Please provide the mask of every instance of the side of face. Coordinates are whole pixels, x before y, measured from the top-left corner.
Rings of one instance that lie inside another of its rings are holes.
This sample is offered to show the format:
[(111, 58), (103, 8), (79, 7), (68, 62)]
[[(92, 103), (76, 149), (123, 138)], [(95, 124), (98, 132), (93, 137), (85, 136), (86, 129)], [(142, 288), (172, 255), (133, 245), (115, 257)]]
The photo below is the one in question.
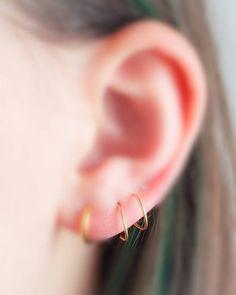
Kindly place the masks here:
[(0, 28), (0, 143), (0, 241), (1, 284), (0, 291), (3, 294), (32, 294), (33, 287), (39, 283), (51, 254), (52, 241), (55, 233), (55, 221), (60, 204), (63, 199), (74, 194), (78, 179), (77, 168), (87, 153), (94, 136), (95, 128), (88, 99), (83, 92), (82, 83), (84, 54), (79, 54), (81, 44), (76, 50), (72, 49), (73, 54), (68, 55), (68, 49), (38, 39), (10, 21), (8, 18), (2, 17)]
[[(97, 40), (83, 41), (79, 37), (72, 41), (52, 41), (40, 38), (10, 20), (4, 15), (0, 21), (0, 174), (0, 242), (1, 246), (0, 259), (1, 264), (0, 277), (4, 278), (0, 290), (5, 294), (17, 294), (31, 291), (39, 282), (53, 247), (53, 238), (57, 227), (56, 222), (60, 211), (61, 225), (79, 234), (80, 228), (81, 211), (88, 203), (92, 208), (92, 215), (89, 233), (91, 239), (100, 240), (111, 237), (123, 230), (116, 208), (118, 201), (122, 203), (129, 227), (143, 215), (136, 203), (131, 201), (130, 195), (144, 185), (148, 188), (142, 196), (144, 205), (147, 210), (160, 203), (182, 169), (198, 133), (202, 121), (206, 98), (205, 79), (199, 59), (189, 42), (177, 32), (165, 25), (153, 22), (140, 22), (111, 35)], [(108, 220), (99, 224), (97, 220)]]

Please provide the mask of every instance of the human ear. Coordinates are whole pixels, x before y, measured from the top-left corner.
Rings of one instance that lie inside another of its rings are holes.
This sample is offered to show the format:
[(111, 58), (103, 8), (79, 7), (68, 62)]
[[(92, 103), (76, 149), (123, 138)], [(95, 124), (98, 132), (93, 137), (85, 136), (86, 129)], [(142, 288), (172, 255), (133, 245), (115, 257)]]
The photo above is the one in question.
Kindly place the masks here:
[(130, 25), (98, 41), (94, 41), (94, 46), (84, 74), (84, 84), (86, 96), (93, 102), (93, 112), (97, 122), (96, 137), (87, 156), (78, 171), (80, 178), (78, 189), (78, 196), (71, 201), (76, 209), (64, 213), (63, 224), (74, 231), (79, 233), (82, 227), (81, 223), (83, 209), (89, 207), (90, 213), (87, 236), (93, 240), (99, 240), (111, 237), (123, 231), (123, 226), (117, 208), (118, 202), (121, 206), (128, 228), (143, 216), (138, 203), (131, 194), (139, 191), (144, 208), (148, 211), (161, 202), (181, 171), (187, 159), (199, 131), (203, 116), (206, 103), (206, 88), (204, 75), (200, 61), (192, 45), (179, 32), (160, 22), (148, 21), (142, 21)]

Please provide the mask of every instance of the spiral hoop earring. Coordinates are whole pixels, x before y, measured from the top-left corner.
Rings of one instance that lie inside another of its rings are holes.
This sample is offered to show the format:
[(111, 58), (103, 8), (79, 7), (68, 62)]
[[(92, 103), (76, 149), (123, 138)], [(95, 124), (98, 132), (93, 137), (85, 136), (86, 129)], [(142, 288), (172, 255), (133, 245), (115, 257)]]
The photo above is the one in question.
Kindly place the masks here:
[(137, 200), (141, 208), (143, 215), (144, 224), (143, 226), (139, 225), (137, 222), (133, 225), (137, 228), (142, 231), (145, 231), (148, 227), (148, 221), (147, 214), (142, 202), (140, 197), (138, 193), (133, 193), (135, 194), (132, 194)]

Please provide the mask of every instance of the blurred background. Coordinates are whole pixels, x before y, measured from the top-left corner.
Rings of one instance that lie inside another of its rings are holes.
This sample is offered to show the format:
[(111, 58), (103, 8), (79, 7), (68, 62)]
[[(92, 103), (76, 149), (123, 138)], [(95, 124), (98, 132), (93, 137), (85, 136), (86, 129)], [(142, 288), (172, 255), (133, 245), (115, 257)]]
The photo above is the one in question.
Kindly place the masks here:
[(235, 24), (236, 0), (209, 0), (205, 2), (210, 24), (212, 29), (216, 44), (216, 49), (218, 52), (222, 76), (224, 80), (225, 86), (225, 90), (227, 94), (231, 98), (230, 100), (232, 104), (231, 111), (232, 118), (236, 128), (236, 56), (236, 37)]

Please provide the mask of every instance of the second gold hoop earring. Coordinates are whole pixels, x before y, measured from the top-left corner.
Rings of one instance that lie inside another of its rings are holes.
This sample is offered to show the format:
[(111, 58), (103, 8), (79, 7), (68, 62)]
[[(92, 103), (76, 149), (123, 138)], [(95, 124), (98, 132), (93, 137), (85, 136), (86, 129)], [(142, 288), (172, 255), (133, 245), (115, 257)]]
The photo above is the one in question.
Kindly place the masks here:
[[(147, 214), (140, 197), (138, 193), (135, 193), (131, 195), (134, 196), (137, 200), (141, 208), (141, 210), (143, 214), (144, 225), (142, 226), (137, 222), (133, 225), (137, 228), (142, 231), (145, 231), (148, 227), (148, 221)], [(117, 206), (118, 210), (120, 214), (122, 223), (123, 224), (124, 232), (124, 233), (120, 235), (120, 239), (125, 242), (127, 242), (129, 237), (128, 228), (124, 217), (120, 203), (118, 201)]]

